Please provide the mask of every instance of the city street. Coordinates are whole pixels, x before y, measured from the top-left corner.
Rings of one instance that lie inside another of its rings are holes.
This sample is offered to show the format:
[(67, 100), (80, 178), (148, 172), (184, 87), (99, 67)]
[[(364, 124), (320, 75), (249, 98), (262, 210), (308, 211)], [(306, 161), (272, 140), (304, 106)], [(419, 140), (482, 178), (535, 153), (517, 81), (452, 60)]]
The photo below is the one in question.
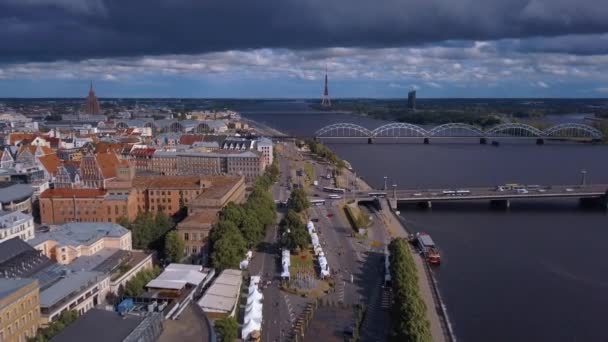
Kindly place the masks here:
[[(262, 342), (284, 341), (288, 335), (297, 316), (302, 312), (309, 300), (283, 292), (279, 288), (281, 267), (280, 262), (279, 224), (286, 213), (286, 208), (278, 206), (277, 212), (276, 226), (267, 231), (264, 241), (258, 248), (249, 266), (249, 270), (252, 275), (261, 275), (264, 281), (271, 281), (271, 285), (263, 290), (264, 299), (262, 331)], [(280, 174), (280, 179), (271, 189), (274, 201), (283, 202), (288, 200), (290, 192), (287, 185), (292, 172), (291, 161), (282, 154), (278, 158)], [(291, 156), (296, 155), (294, 151), (289, 149), (283, 152)]]

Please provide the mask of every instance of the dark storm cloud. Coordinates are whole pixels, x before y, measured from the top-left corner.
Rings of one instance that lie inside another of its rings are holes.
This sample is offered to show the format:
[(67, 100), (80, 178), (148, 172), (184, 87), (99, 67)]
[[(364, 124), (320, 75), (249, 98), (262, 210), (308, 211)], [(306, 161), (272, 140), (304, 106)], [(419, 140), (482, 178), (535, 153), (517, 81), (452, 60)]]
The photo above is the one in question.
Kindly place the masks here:
[(203, 0), (197, 1), (175, 0), (0, 0), (0, 59), (5, 62), (46, 61), (59, 59), (78, 60), (89, 58), (173, 54), (192, 54), (216, 51), (267, 48), (307, 49), (338, 46), (355, 47), (381, 47), (408, 46), (452, 40), (487, 40), (573, 34), (595, 34), (608, 32), (608, 1), (578, 0), (575, 4), (569, 0), (334, 0)]

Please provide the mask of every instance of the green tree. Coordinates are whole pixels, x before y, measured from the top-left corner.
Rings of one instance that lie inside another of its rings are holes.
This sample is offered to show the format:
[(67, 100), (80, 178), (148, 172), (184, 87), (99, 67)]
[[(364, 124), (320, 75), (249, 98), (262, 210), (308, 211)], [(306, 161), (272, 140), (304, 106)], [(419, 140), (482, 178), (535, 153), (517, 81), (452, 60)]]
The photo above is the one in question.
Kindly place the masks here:
[(293, 251), (298, 248), (302, 249), (307, 247), (309, 244), (309, 236), (307, 232), (304, 224), (299, 216), (295, 211), (290, 209), (284, 219), (282, 223), (282, 229), (283, 233), (281, 243), (289, 249)]
[(229, 233), (225, 234), (218, 240), (214, 243), (211, 258), (213, 267), (221, 270), (229, 268), (238, 268), (239, 264), (244, 258), (247, 251), (247, 245), (245, 240), (239, 231), (235, 233)]
[(27, 340), (29, 341), (42, 342), (50, 341), (53, 337), (57, 335), (64, 329), (78, 318), (78, 313), (73, 310), (65, 311), (62, 313), (57, 321), (53, 322), (45, 328), (38, 330), (36, 337)]
[(246, 241), (249, 248), (258, 244), (262, 240), (264, 232), (264, 227), (256, 215), (257, 211), (252, 209), (244, 210), (245, 215), (243, 217), (241, 227), (241, 232)]
[(241, 226), (243, 221), (244, 211), (242, 207), (237, 205), (233, 202), (230, 202), (223, 208), (220, 215), (223, 220), (234, 222), (233, 223), (238, 226)]
[(232, 342), (237, 339), (238, 335), (238, 324), (236, 320), (232, 317), (228, 317), (223, 319), (217, 320), (215, 321), (214, 326), (216, 332), (220, 338), (222, 342)]
[(185, 244), (183, 239), (178, 234), (178, 233), (174, 230), (167, 233), (165, 237), (164, 256), (171, 262), (178, 262), (182, 260), (184, 256), (184, 252)]
[(155, 266), (155, 267), (151, 269), (143, 270), (138, 273), (126, 283), (124, 291), (124, 295), (128, 297), (136, 297), (140, 296), (144, 293), (144, 289), (147, 284), (153, 279), (157, 277), (161, 272), (159, 267)]
[(289, 203), (290, 208), (291, 208), (297, 212), (301, 212), (309, 208), (310, 204), (310, 203), (305, 192), (302, 188), (298, 188), (293, 191), (292, 192), (290, 196)]
[(118, 222), (119, 224), (132, 231), (133, 247), (137, 249), (145, 249), (154, 250), (161, 252), (164, 246), (164, 236), (169, 230), (173, 229), (175, 225), (172, 219), (167, 215), (161, 212), (155, 214), (150, 212), (143, 213), (139, 213), (134, 221), (130, 222), (125, 218), (120, 218)]
[(210, 232), (209, 238), (212, 244), (214, 244), (219, 240), (225, 235), (235, 235), (240, 234), (239, 229), (235, 223), (231, 221), (222, 220), (213, 226)]

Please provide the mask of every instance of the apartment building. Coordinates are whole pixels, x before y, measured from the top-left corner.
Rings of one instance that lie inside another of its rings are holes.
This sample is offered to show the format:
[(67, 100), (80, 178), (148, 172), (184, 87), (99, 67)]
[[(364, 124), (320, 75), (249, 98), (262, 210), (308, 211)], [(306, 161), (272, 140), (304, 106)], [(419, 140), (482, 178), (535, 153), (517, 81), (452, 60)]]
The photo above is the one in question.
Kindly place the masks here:
[(117, 224), (109, 223), (68, 223), (57, 227), (53, 227), (47, 232), (40, 233), (33, 239), (27, 242), (37, 250), (42, 252), (48, 258), (62, 264), (70, 264), (77, 258), (84, 256), (91, 256), (105, 249), (132, 250), (132, 238), (131, 231)]
[(34, 238), (34, 224), (32, 216), (18, 211), (12, 212), (0, 211), (0, 242), (16, 237), (20, 238), (25, 241)]
[(40, 314), (39, 303), (39, 287), (37, 279), (19, 278), (0, 278), (0, 341), (7, 342), (21, 342), (36, 336), (39, 323)]
[(110, 193), (106, 190), (98, 189), (75, 189), (63, 188), (61, 189), (51, 189), (47, 190), (40, 195), (40, 210), (41, 222), (44, 224), (61, 224), (71, 222), (107, 222), (116, 223), (119, 219), (124, 217), (130, 220), (136, 219), (137, 211), (137, 205), (135, 197), (123, 194)]

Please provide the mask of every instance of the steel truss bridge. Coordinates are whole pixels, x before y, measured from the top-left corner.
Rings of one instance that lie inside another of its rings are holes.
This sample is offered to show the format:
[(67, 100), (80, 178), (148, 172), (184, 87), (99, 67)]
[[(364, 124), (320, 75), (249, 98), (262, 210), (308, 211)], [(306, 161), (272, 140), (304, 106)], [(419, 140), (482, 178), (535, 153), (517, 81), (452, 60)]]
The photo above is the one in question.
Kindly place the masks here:
[(603, 133), (591, 126), (577, 123), (566, 123), (553, 126), (543, 130), (521, 123), (504, 123), (485, 129), (473, 125), (462, 123), (448, 123), (429, 129), (417, 125), (406, 123), (390, 123), (371, 130), (353, 123), (336, 123), (324, 127), (315, 132), (315, 138), (368, 138), (370, 143), (372, 139), (381, 138), (423, 138), (427, 144), (430, 138), (479, 138), (483, 144), (487, 138), (526, 138), (537, 139), (537, 142), (546, 139), (598, 140), (604, 139)]

